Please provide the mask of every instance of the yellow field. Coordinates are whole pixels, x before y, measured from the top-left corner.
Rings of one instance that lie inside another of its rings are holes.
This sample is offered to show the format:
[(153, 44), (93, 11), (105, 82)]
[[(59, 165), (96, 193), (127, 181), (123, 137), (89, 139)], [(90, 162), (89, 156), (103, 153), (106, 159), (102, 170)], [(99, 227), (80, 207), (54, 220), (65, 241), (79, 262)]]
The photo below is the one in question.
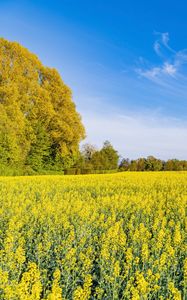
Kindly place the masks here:
[(22, 300), (53, 299), (107, 299), (186, 299), (185, 292), (185, 286), (187, 282), (187, 265), (185, 239), (185, 227), (187, 223), (185, 212), (187, 197), (187, 173), (158, 173), (127, 173), (104, 175), (66, 176), (49, 176), (6, 178), (0, 176), (0, 213), (1, 217), (0, 228), (0, 299)]

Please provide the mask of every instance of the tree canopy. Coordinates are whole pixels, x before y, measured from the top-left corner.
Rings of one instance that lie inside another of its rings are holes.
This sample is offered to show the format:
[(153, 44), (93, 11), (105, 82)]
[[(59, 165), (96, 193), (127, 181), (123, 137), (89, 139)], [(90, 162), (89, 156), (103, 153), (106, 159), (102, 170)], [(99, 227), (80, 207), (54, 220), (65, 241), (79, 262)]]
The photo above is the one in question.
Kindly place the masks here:
[(114, 170), (118, 168), (118, 164), (119, 158), (118, 152), (114, 149), (112, 145), (108, 140), (103, 143), (103, 147), (99, 150), (97, 150), (95, 146), (92, 145), (87, 143), (88, 144), (83, 145), (80, 160), (79, 158), (79, 163), (75, 165), (81, 168), (87, 168), (91, 170)]
[(70, 167), (74, 162), (78, 154), (79, 142), (85, 137), (85, 131), (80, 116), (76, 110), (76, 106), (72, 100), (72, 93), (69, 87), (64, 83), (59, 74), (55, 69), (43, 66), (37, 57), (19, 44), (15, 42), (10, 42), (4, 39), (0, 38), (0, 162), (8, 164), (30, 165), (36, 169), (48, 164), (58, 166), (62, 168)]

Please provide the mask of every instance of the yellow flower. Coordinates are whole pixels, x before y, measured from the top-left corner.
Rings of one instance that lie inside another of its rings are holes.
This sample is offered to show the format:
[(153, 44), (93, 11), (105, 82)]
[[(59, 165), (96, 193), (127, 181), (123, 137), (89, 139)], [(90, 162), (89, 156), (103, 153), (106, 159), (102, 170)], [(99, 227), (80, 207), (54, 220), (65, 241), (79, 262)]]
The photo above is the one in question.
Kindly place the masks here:
[(120, 273), (120, 262), (118, 261), (116, 261), (114, 265), (114, 269), (113, 273), (114, 277), (118, 277)]
[(132, 261), (133, 259), (132, 249), (131, 248), (127, 248), (126, 253), (126, 260), (129, 265)]
[(50, 294), (48, 296), (47, 300), (62, 300), (62, 290), (59, 284), (59, 282), (61, 274), (59, 269), (56, 269), (56, 270), (53, 275), (53, 277), (52, 290)]
[(180, 224), (176, 225), (174, 235), (174, 240), (173, 238), (174, 242), (174, 245), (176, 245), (180, 244), (181, 240), (180, 225), (178, 225)]
[(147, 292), (148, 287), (148, 283), (145, 279), (143, 275), (143, 274), (138, 271), (137, 270), (135, 274), (136, 276), (137, 289), (139, 290), (140, 294), (141, 295), (145, 295)]
[(79, 286), (75, 291), (73, 296), (73, 300), (88, 300), (90, 298), (91, 292), (92, 280), (92, 276), (88, 274), (85, 279), (84, 283), (83, 288)]
[(143, 243), (142, 248), (142, 257), (143, 261), (144, 261), (148, 260), (149, 252), (148, 245), (145, 243)]

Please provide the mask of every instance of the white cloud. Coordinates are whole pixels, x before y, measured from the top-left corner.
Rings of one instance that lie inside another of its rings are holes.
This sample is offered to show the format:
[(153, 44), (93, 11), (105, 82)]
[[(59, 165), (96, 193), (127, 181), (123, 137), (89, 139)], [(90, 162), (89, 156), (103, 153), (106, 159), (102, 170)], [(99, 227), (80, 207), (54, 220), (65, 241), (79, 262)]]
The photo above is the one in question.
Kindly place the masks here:
[(172, 53), (176, 53), (176, 51), (169, 46), (169, 42), (170, 38), (169, 37), (169, 33), (167, 32), (162, 33), (158, 32), (155, 32), (156, 35), (160, 37), (154, 42), (153, 49), (155, 50), (156, 54), (162, 57), (163, 55), (162, 50), (164, 47), (170, 51)]
[(153, 79), (158, 76), (161, 72), (161, 68), (159, 67), (153, 67), (153, 68), (146, 70), (145, 71), (141, 69), (137, 69), (137, 72), (141, 75), (147, 78), (148, 79)]
[(153, 46), (154, 50), (158, 56), (161, 56), (161, 50), (160, 43), (157, 41), (156, 40)]
[[(173, 91), (174, 91), (176, 87), (176, 92), (180, 94), (187, 94), (187, 89), (186, 85), (187, 79), (187, 70), (186, 66), (187, 60), (187, 49), (179, 50), (181, 51), (176, 51), (169, 46), (169, 35), (166, 31), (166, 33), (156, 33), (160, 37), (154, 43), (153, 48), (155, 52), (161, 60), (161, 64), (154, 65), (150, 63), (144, 63), (145, 60), (142, 59), (138, 68), (134, 69), (140, 76), (145, 78), (155, 83), (156, 84)], [(180, 90), (179, 88), (180, 85)]]
[(177, 74), (177, 67), (173, 64), (166, 62), (164, 62), (162, 66), (158, 67), (153, 67), (149, 69), (145, 69), (145, 70), (140, 68), (136, 70), (138, 74), (150, 80), (154, 80), (153, 81), (157, 78), (163, 78), (164, 75), (168, 75), (169, 76), (174, 77), (175, 74)]
[(176, 71), (177, 73), (177, 68), (175, 67), (176, 66), (167, 62), (165, 62), (162, 68), (162, 71), (167, 74), (171, 76), (175, 75)]
[(161, 33), (161, 37), (163, 44), (167, 47), (168, 47), (169, 37), (169, 33), (167, 32), (163, 33)]

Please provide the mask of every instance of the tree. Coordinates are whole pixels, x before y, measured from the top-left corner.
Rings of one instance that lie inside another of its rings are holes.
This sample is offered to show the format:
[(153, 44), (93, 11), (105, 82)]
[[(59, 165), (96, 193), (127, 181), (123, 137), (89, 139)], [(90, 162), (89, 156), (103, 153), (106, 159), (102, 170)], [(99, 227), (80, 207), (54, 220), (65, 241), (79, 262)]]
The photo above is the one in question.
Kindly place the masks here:
[(130, 171), (137, 171), (137, 161), (135, 160), (131, 160), (130, 167)]
[(30, 149), (26, 162), (29, 165), (36, 171), (46, 167), (47, 165), (49, 169), (50, 169), (52, 162), (48, 159), (51, 158), (50, 147), (50, 141), (48, 135), (47, 135), (45, 130), (39, 122), (35, 130), (36, 141), (31, 144)]
[[(22, 164), (29, 163), (34, 164), (35, 168), (48, 161), (58, 164), (60, 168), (73, 164), (77, 156), (79, 149), (79, 142), (84, 138), (85, 134), (80, 115), (77, 113), (75, 105), (72, 99), (72, 94), (70, 89), (65, 85), (57, 71), (48, 67), (44, 67), (37, 57), (17, 43), (7, 41), (4, 39), (0, 38), (0, 119), (0, 159), (7, 163), (18, 161)], [(7, 125), (4, 127), (5, 119)]]
[(105, 141), (103, 145), (103, 149), (102, 147), (101, 152), (104, 157), (105, 161), (105, 165), (106, 169), (116, 169), (118, 166), (119, 157), (118, 152), (114, 149), (112, 145), (109, 141)]
[(160, 160), (152, 156), (148, 156), (147, 159), (147, 165), (146, 169), (150, 171), (161, 171), (163, 167), (163, 162)]
[(93, 155), (91, 161), (91, 165), (94, 170), (107, 170), (106, 161), (106, 157), (104, 157), (103, 153), (101, 151), (100, 149), (100, 151), (96, 151)]
[(147, 160), (144, 158), (140, 158), (136, 160), (137, 170), (138, 171), (145, 171), (146, 169)]
[(178, 171), (185, 170), (185, 167), (182, 166), (185, 166), (184, 163), (180, 163), (182, 162), (176, 159), (169, 159), (165, 164), (165, 170), (170, 171)]
[(10, 164), (10, 165), (18, 163), (21, 155), (24, 155), (24, 150), (22, 154), (21, 149), (18, 147), (17, 140), (14, 123), (9, 119), (1, 103), (0, 106), (0, 163), (6, 164)]
[(91, 144), (87, 143), (82, 146), (82, 150), (81, 152), (85, 160), (85, 162), (91, 162), (92, 157), (93, 155), (97, 150), (95, 146)]
[(124, 158), (123, 158), (120, 163), (119, 168), (120, 171), (126, 171), (130, 170), (130, 160), (127, 158), (128, 159)]
[(95, 170), (96, 169), (100, 169), (104, 170), (117, 169), (118, 167), (118, 163), (119, 157), (118, 153), (113, 147), (109, 141), (105, 141), (101, 150), (94, 153), (92, 157), (91, 162)]

